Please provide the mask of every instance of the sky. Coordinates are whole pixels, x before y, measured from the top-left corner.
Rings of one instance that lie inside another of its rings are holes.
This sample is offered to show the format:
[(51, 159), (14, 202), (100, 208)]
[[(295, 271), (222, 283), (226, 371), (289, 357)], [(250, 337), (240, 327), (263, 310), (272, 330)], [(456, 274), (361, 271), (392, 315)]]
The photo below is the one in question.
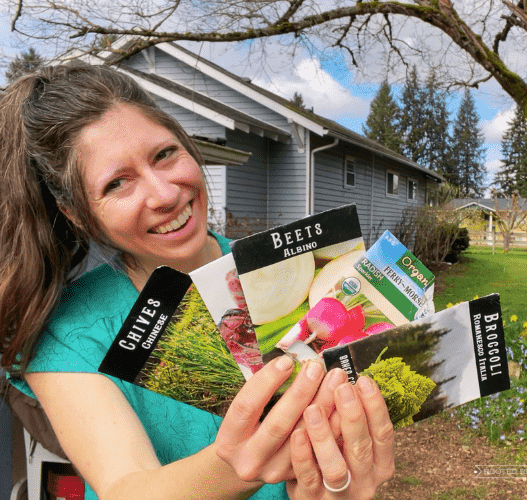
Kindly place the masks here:
[[(323, 61), (312, 57), (298, 56), (293, 64), (285, 61), (268, 50), (266, 64), (254, 64), (254, 57), (250, 63), (245, 60), (244, 47), (230, 45), (220, 48), (217, 44), (212, 46), (200, 46), (193, 44), (189, 48), (195, 51), (201, 51), (204, 58), (209, 58), (236, 74), (251, 78), (252, 82), (288, 99), (292, 98), (295, 92), (301, 93), (307, 108), (313, 108), (315, 113), (333, 120), (362, 135), (364, 124), (369, 112), (370, 103), (377, 93), (380, 82), (376, 81), (367, 82), (362, 76), (360, 84), (357, 77), (337, 58), (326, 57)], [(485, 165), (488, 173), (485, 180), (486, 184), (490, 184), (496, 171), (500, 166), (500, 143), (503, 134), (514, 113), (515, 104), (492, 80), (478, 91), (474, 90), (472, 94), (476, 101), (477, 111), (480, 118), (480, 127), (484, 135), (486, 148)], [(9, 32), (10, 18), (0, 13), (0, 54), (9, 59), (30, 47), (24, 47)], [(454, 119), (460, 95), (454, 93), (449, 100), (452, 120)], [(0, 68), (0, 85), (5, 85), (5, 66)], [(45, 47), (33, 45), (39, 54), (45, 56)], [(396, 95), (398, 88), (393, 84), (392, 89)], [(418, 74), (423, 81), (426, 74)]]

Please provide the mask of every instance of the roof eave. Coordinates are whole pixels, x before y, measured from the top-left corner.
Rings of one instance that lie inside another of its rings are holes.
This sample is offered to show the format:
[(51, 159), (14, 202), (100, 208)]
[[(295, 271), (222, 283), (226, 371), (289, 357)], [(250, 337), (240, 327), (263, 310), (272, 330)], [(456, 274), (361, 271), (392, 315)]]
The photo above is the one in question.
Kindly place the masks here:
[(398, 162), (420, 172), (436, 182), (445, 182), (445, 179), (440, 175), (415, 163), (396, 154), (391, 154), (387, 151), (383, 151), (370, 146), (364, 142), (361, 141), (350, 136), (331, 129), (325, 129), (326, 135), (343, 140), (349, 143), (367, 150), (375, 154)]

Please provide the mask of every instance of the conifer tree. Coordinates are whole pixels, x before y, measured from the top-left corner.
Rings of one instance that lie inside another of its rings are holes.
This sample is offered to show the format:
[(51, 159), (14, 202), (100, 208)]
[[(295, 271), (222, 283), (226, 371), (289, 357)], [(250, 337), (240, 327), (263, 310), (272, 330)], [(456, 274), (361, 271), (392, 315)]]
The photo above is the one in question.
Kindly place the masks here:
[(519, 106), (517, 105), (513, 119), (508, 123), (508, 127), (503, 136), (501, 144), (502, 160), (502, 166), (496, 175), (493, 184), (496, 185), (501, 193), (507, 196), (511, 196), (513, 192), (517, 190), (522, 198), (527, 198), (527, 119)]
[(443, 172), (449, 182), (460, 187), (462, 196), (467, 197), (482, 196), (485, 189), (484, 182), (486, 171), (484, 163), (484, 158), (486, 150), (484, 146), (484, 138), (479, 126), (479, 117), (476, 111), (475, 101), (469, 90), (466, 89), (453, 124), (452, 133), (451, 161)]
[(402, 140), (402, 145), (401, 150), (404, 155), (416, 163), (421, 164), (424, 158), (426, 141), (425, 130), (423, 126), (425, 119), (425, 110), (424, 106), (423, 93), (417, 73), (415, 65), (408, 74), (400, 101), (400, 116), (399, 123)]
[(305, 109), (305, 105), (302, 94), (296, 91), (295, 91), (292, 100), (291, 98), (291, 103), (300, 108)]
[(45, 61), (35, 50), (32, 46), (27, 52), (23, 52), (18, 56), (15, 57), (10, 63), (5, 75), (5, 76), (9, 84), (24, 75), (32, 72), (39, 68)]
[(377, 142), (398, 153), (401, 153), (401, 135), (399, 127), (399, 106), (392, 96), (391, 92), (391, 88), (386, 79), (381, 85), (376, 96), (372, 101), (370, 107), (370, 111), (363, 129), (364, 134), (369, 138)]
[(431, 71), (428, 76), (422, 94), (424, 109), (423, 113), (424, 119), (420, 126), (424, 129), (425, 138), (424, 149), (422, 157), (421, 165), (433, 171), (441, 173), (448, 169), (450, 146), (449, 128), (450, 124), (445, 93), (438, 88), (438, 84), (435, 72)]

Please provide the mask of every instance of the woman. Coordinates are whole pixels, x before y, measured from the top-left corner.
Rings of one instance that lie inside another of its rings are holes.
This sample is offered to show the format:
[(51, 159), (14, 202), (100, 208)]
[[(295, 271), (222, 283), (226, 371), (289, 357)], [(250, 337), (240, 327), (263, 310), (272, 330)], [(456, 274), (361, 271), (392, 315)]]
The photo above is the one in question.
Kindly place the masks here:
[[(307, 364), (260, 425), (259, 418), (267, 401), (293, 370), (288, 357), (277, 358), (252, 377), (236, 397), (223, 422), (212, 415), (119, 380), (97, 373), (97, 367), (152, 270), (163, 263), (187, 273), (229, 251), (227, 240), (207, 231), (207, 193), (201, 169), (202, 161), (196, 147), (173, 119), (158, 109), (142, 89), (116, 70), (104, 67), (57, 67), (46, 68), (11, 85), (0, 104), (0, 151), (3, 168), (1, 234), (0, 330), (7, 346), (1, 360), (11, 374), (12, 383), (42, 403), (65, 452), (87, 482), (86, 499), (181, 498), (254, 499), (371, 498), (377, 486), (393, 473), (393, 431), (380, 391), (367, 377), (354, 387), (346, 383), (346, 374), (339, 369), (326, 375), (317, 363)], [(116, 253), (111, 265), (105, 264), (65, 285), (85, 259), (91, 241)]]

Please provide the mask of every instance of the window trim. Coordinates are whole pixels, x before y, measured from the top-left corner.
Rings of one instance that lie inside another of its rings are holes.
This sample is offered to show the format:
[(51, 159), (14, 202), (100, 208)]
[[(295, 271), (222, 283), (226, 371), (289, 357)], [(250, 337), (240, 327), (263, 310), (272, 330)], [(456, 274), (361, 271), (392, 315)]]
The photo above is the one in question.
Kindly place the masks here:
[[(394, 198), (398, 198), (400, 189), (399, 190), (400, 182), (400, 175), (396, 172), (392, 170), (386, 170), (386, 190), (385, 188), (386, 196), (389, 197)], [(389, 186), (388, 177), (390, 174), (394, 176), (397, 179), (396, 186), (397, 191), (395, 193), (391, 193), (387, 190)]]
[[(418, 201), (418, 188), (419, 184), (416, 178), (408, 177), (407, 180), (407, 200), (408, 202), (417, 203)], [(410, 183), (413, 183), (415, 187), (415, 197), (413, 198), (410, 197)]]
[[(355, 157), (351, 155), (344, 155), (343, 170), (343, 185), (345, 189), (354, 189), (356, 185), (356, 166), (357, 162)], [(353, 166), (353, 184), (348, 184), (347, 180), (348, 174), (348, 164), (349, 160)]]

